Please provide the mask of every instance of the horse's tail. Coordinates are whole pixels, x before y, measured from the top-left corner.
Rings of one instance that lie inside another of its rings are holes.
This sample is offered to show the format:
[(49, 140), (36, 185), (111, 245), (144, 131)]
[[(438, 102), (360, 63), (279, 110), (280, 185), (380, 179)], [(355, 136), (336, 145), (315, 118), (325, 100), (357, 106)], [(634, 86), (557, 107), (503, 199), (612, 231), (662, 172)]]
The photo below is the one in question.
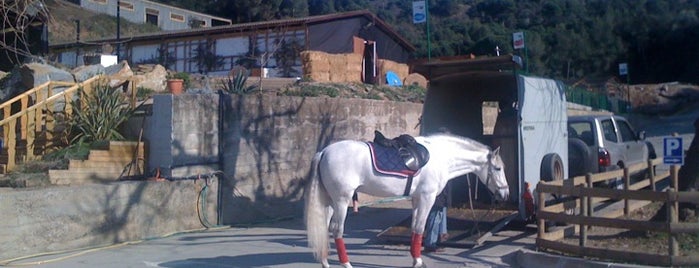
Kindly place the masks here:
[(305, 219), (308, 241), (308, 246), (312, 249), (315, 258), (322, 261), (327, 259), (329, 250), (328, 227), (328, 223), (330, 199), (322, 182), (320, 176), (319, 165), (323, 155), (323, 151), (315, 154), (312, 164), (310, 180), (305, 191)]

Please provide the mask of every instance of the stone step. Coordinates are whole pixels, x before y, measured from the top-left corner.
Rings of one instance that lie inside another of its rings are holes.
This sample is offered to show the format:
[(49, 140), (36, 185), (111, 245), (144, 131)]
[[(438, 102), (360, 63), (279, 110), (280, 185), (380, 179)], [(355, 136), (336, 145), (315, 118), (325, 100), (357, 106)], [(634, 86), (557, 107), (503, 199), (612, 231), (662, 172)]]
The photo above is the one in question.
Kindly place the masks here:
[[(134, 157), (133, 152), (121, 152), (109, 151), (95, 150), (91, 150), (88, 156), (88, 160), (95, 161), (123, 161), (130, 162)], [(141, 154), (136, 157), (138, 158), (143, 158), (143, 154)]]

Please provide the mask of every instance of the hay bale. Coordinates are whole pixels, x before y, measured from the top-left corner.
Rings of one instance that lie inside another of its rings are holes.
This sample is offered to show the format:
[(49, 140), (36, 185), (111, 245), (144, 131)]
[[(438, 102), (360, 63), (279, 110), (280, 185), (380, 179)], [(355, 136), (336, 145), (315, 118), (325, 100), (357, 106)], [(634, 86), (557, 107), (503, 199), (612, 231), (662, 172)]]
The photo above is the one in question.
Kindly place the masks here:
[(396, 62), (390, 60), (380, 59), (376, 62), (379, 69), (379, 84), (386, 84), (386, 72), (390, 71), (394, 72), (399, 78), (403, 79), (408, 76), (409, 72), (409, 68), (407, 64), (396, 63)]
[(341, 83), (348, 82), (348, 76), (345, 72), (337, 71), (331, 71), (333, 72), (329, 72), (329, 78), (330, 82)]
[(414, 73), (410, 74), (404, 79), (403, 84), (406, 85), (416, 85), (420, 86), (424, 88), (427, 88), (427, 80), (425, 77), (418, 73)]
[(307, 77), (316, 82), (330, 82), (330, 76), (328, 72), (314, 72), (316, 73), (311, 73), (307, 75)]

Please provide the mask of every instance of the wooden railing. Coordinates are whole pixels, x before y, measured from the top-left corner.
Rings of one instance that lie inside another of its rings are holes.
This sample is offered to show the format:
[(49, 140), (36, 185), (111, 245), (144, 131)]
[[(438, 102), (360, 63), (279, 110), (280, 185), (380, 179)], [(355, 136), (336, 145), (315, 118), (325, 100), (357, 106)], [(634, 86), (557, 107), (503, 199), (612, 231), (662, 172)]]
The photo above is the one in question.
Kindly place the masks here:
[[(55, 139), (60, 137), (55, 137), (57, 120), (56, 115), (62, 114), (64, 119), (69, 118), (72, 112), (71, 101), (81, 87), (85, 93), (91, 92), (97, 82), (101, 80), (103, 76), (95, 76), (81, 83), (74, 83), (50, 81), (29, 90), (1, 104), (0, 108), (3, 116), (0, 125), (3, 131), (2, 140), (2, 148), (6, 154), (6, 159), (2, 159), (5, 164), (0, 164), (0, 173), (6, 173), (13, 170), (17, 163), (35, 159), (53, 146)], [(67, 87), (67, 89), (55, 94), (53, 93), (56, 87)], [(42, 136), (41, 146), (37, 142), (37, 134)], [(22, 143), (24, 148), (18, 151), (18, 143)]]
[[(537, 247), (576, 255), (641, 263), (651, 265), (674, 266), (699, 265), (699, 256), (680, 256), (677, 236), (684, 233), (699, 233), (699, 226), (695, 223), (686, 223), (678, 222), (678, 202), (699, 203), (699, 192), (677, 192), (677, 182), (678, 166), (671, 166), (670, 171), (655, 175), (655, 167), (662, 164), (662, 159), (656, 159), (620, 170), (571, 178), (563, 181), (541, 182), (537, 185), (538, 204), (545, 204), (546, 197), (552, 194), (568, 196), (568, 202), (549, 205), (540, 205), (537, 214), (538, 235), (536, 241)], [(589, 247), (587, 231), (597, 226), (631, 230), (668, 233), (668, 254), (654, 254), (620, 250), (620, 249)], [(668, 209), (667, 222), (633, 220), (628, 217), (630, 212), (653, 202), (664, 202)], [(593, 210), (598, 204), (611, 199), (623, 201), (623, 209), (604, 213)], [(606, 181), (620, 177), (624, 179), (624, 190), (595, 187), (594, 183)], [(572, 223), (572, 228), (561, 228), (554, 231), (548, 231), (546, 221)], [(631, 185), (631, 175), (645, 169), (649, 175), (644, 179)], [(572, 234), (578, 234), (578, 245), (557, 241)], [(656, 182), (670, 179), (669, 189), (665, 191), (656, 191)], [(572, 207), (576, 208), (576, 214), (572, 215), (566, 213)], [(651, 189), (644, 190), (647, 186)]]

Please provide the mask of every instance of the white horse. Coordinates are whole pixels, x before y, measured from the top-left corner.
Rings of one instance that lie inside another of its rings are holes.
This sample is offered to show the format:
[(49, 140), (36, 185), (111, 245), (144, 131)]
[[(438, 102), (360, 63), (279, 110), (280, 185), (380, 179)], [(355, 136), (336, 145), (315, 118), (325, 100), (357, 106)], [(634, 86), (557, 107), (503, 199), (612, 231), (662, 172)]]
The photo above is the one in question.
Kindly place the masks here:
[[(382, 174), (374, 171), (368, 143), (360, 141), (344, 140), (332, 144), (316, 154), (313, 160), (311, 178), (305, 193), (305, 217), (309, 247), (313, 250), (315, 258), (320, 261), (324, 268), (330, 267), (328, 260), (329, 244), (328, 231), (332, 233), (341, 265), (345, 267), (351, 267), (343, 239), (344, 224), (353, 193), (361, 186), (360, 192), (379, 197), (403, 196), (406, 186), (406, 179)], [(442, 133), (427, 136), (415, 137), (416, 141), (426, 147), (430, 155), (430, 160), (414, 177), (409, 192), (413, 208), (412, 221), (411, 254), (413, 258), (413, 267), (425, 267), (421, 256), (422, 238), (427, 217), (436, 197), (442, 190), (449, 180), (470, 173), (475, 173), (494, 195), (499, 200), (508, 200), (509, 190), (505, 176), (503, 163), (498, 153), (499, 148), (493, 151), (488, 147), (471, 139)]]

